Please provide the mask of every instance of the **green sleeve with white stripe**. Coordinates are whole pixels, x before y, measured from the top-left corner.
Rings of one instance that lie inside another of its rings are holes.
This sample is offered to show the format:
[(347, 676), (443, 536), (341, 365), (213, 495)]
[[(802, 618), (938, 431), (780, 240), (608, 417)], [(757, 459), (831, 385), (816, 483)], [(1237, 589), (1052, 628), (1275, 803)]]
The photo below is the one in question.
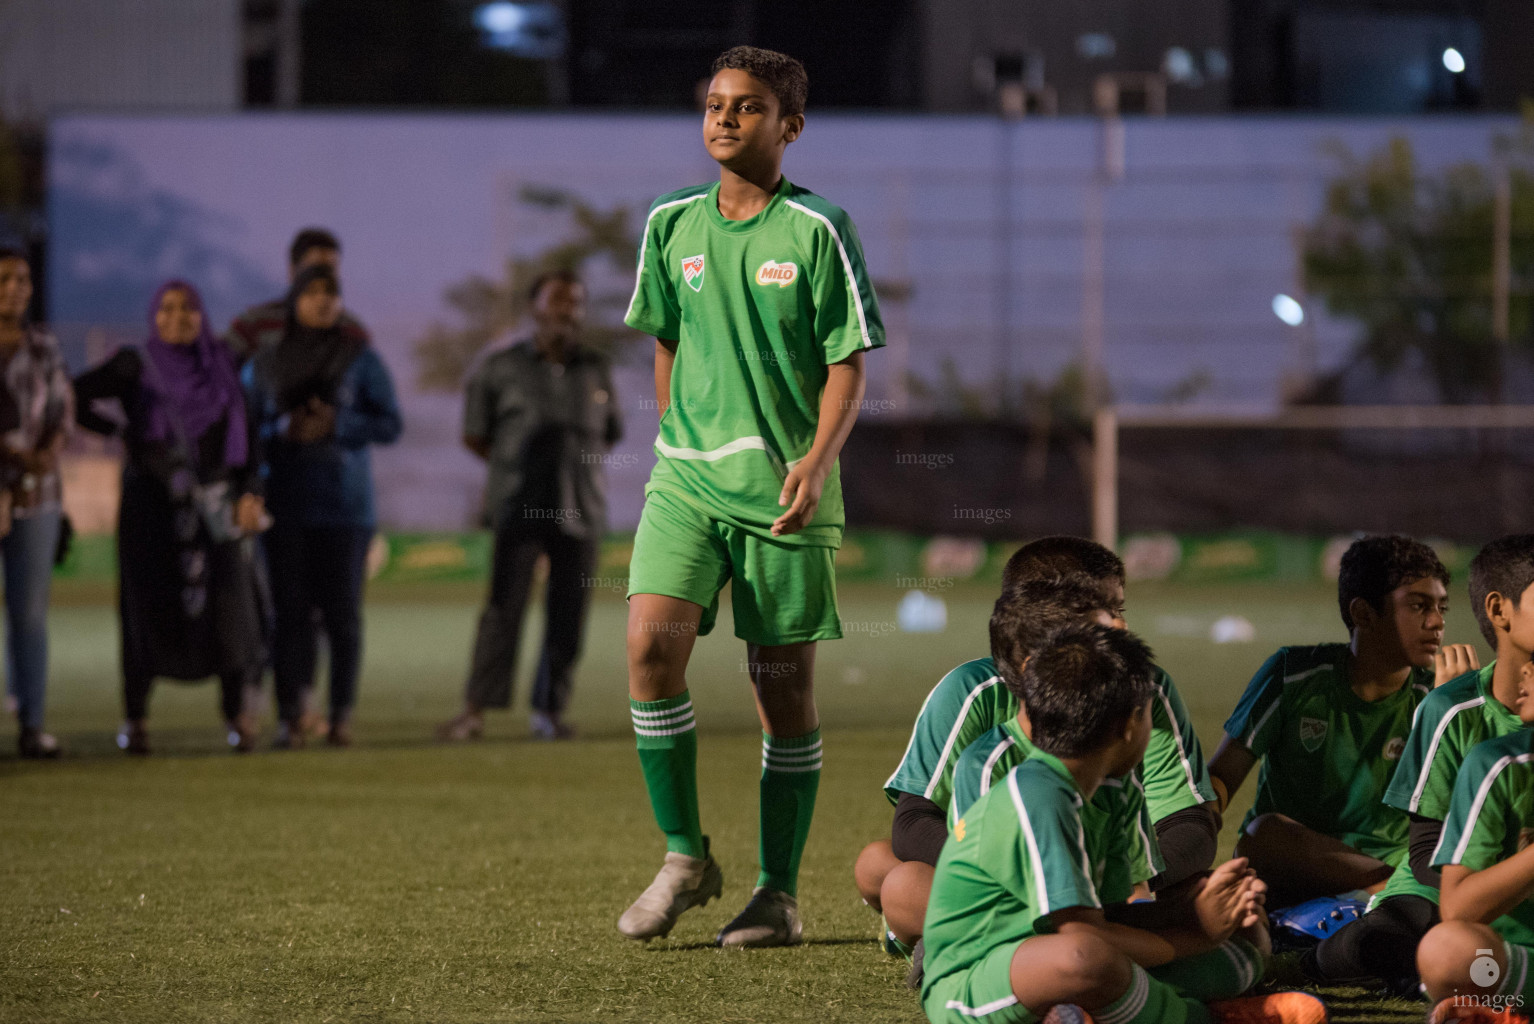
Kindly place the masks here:
[(884, 330), (876, 298), (867, 271), (859, 236), (850, 218), (837, 207), (802, 196), (798, 200), (827, 219), (816, 228), (809, 243), (810, 275), (814, 305), (814, 337), (823, 350), (824, 363), (829, 364), (841, 361), (857, 351), (884, 346)]
[(1435, 753), (1436, 741), (1442, 741), (1438, 731), (1447, 705), (1430, 695), (1418, 705), (1412, 727), (1383, 798), (1386, 805), (1405, 811), (1414, 812), (1413, 801), (1420, 785), (1425, 795), (1430, 787), (1434, 795), (1428, 800), (1434, 810), (1418, 812), (1425, 816), (1443, 821), (1453, 792), (1454, 773), (1459, 764), (1437, 766), (1429, 761), (1430, 752)]
[(1156, 671), (1156, 696), (1152, 704), (1152, 734), (1140, 766), (1150, 818), (1157, 822), (1172, 814), (1216, 799), (1198, 737), (1182, 699), (1174, 683), (1159, 667)]
[(988, 765), (991, 754), (1009, 738), (1003, 728), (997, 727), (988, 731), (966, 747), (956, 763), (952, 775), (952, 785), (948, 820), (950, 832), (971, 806), (992, 787), (995, 781), (1019, 761), (1004, 759)]
[(895, 772), (885, 784), (885, 792), (892, 805), (902, 792), (925, 797), (946, 810), (951, 800), (954, 768), (965, 749), (987, 731), (1016, 716), (1019, 705), (994, 672), (994, 665), (988, 657), (968, 662), (953, 669), (933, 689), (917, 717), (906, 752)]
[[(1006, 813), (998, 809), (998, 799), (1017, 815), (1021, 827), (1012, 832), (1014, 847), (1005, 853), (1020, 871), (999, 870), (999, 880), (1037, 914), (1032, 923), (1043, 931), (1041, 918), (1068, 907), (1098, 907), (1102, 905), (1091, 877), (1083, 870), (1088, 858), (1083, 842), (1081, 810), (1066, 787), (1050, 775), (1047, 766), (1025, 762), (996, 783), (987, 814)], [(985, 860), (988, 865), (1003, 866), (998, 854)]]
[(677, 342), (681, 333), (681, 312), (674, 282), (668, 274), (665, 247), (665, 239), (670, 221), (666, 211), (657, 208), (693, 190), (686, 190), (660, 197), (652, 205), (638, 257), (635, 289), (625, 319), (626, 325), (645, 334)]
[(1284, 660), (1285, 650), (1279, 650), (1264, 663), (1250, 681), (1240, 701), (1224, 726), (1224, 732), (1248, 749), (1259, 758), (1265, 755), (1279, 735), (1282, 722), (1282, 710), (1274, 706), (1280, 703), (1283, 692)]
[(1098, 894), (1104, 905), (1125, 902), (1132, 894), (1135, 885), (1148, 881), (1164, 869), (1159, 853), (1144, 793), (1134, 775), (1125, 778), (1121, 789), (1115, 791), (1114, 808), (1109, 832), (1106, 838), (1106, 852)]
[(1509, 784), (1519, 776), (1508, 771), (1508, 760), (1502, 756), (1497, 740), (1474, 747), (1460, 769), (1439, 843), (1431, 859), (1434, 868), (1455, 863), (1476, 872), (1492, 866), (1517, 850), (1519, 823), (1509, 818), (1514, 803)]

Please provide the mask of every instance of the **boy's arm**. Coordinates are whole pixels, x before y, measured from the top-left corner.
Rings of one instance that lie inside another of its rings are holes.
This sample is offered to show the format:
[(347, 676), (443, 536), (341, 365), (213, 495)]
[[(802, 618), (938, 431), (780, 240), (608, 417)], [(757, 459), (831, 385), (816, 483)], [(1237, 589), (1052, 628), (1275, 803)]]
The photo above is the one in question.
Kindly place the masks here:
[[(787, 511), (772, 524), (772, 536), (785, 536), (799, 531), (812, 519), (820, 501), (823, 486), (855, 422), (864, 392), (866, 378), (862, 350), (828, 366), (828, 377), (821, 397), (816, 437), (810, 452), (789, 471), (780, 495), (779, 505), (790, 505)], [(657, 352), (657, 388), (659, 392), (661, 361)]]
[(1432, 857), (1440, 842), (1444, 826), (1444, 821), (1413, 814), (1409, 814), (1408, 848), (1409, 868), (1415, 880), (1421, 884), (1435, 888), (1441, 887), (1441, 873), (1432, 866)]
[(1209, 762), (1208, 768), (1218, 799), (1218, 810), (1222, 815), (1229, 804), (1231, 795), (1238, 790), (1258, 760), (1257, 756), (1238, 740), (1229, 735), (1224, 735), (1213, 757)]
[(1063, 934), (1073, 927), (1101, 927), (1100, 935), (1144, 967), (1152, 967), (1215, 949), (1241, 929), (1253, 927), (1265, 918), (1265, 888), (1243, 857), (1221, 863), (1209, 877), (1201, 881), (1194, 899), (1163, 905), (1156, 902), (1110, 905), (1107, 913), (1090, 908), (1066, 908), (1050, 916)]
[(1216, 790), (1219, 812), (1223, 812), (1252, 769), (1270, 747), (1281, 726), (1280, 704), (1284, 688), (1286, 648), (1274, 653), (1258, 670), (1248, 684), (1239, 702), (1224, 726), (1224, 736), (1208, 766), (1212, 784)]
[(1443, 921), (1489, 923), (1534, 895), (1534, 845), (1510, 853), (1509, 833), (1513, 827), (1508, 818), (1523, 780), (1505, 774), (1515, 758), (1505, 755), (1504, 746), (1494, 739), (1475, 746), (1462, 764), (1439, 845), (1431, 860), (1441, 870), (1440, 907)]
[(1534, 845), (1479, 872), (1460, 864), (1446, 864), (1441, 869), (1442, 882), (1440, 903), (1443, 920), (1488, 923), (1509, 912), (1534, 895)]

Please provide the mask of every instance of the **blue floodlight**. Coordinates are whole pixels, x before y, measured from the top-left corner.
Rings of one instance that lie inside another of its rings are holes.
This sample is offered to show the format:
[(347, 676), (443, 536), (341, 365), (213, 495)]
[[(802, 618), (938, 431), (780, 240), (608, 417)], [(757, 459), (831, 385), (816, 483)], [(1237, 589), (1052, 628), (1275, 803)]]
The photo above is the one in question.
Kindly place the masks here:
[(1302, 306), (1298, 301), (1286, 294), (1281, 293), (1275, 296), (1272, 302), (1272, 308), (1275, 315), (1289, 326), (1300, 326), (1304, 320), (1304, 311)]
[(562, 13), (556, 4), (545, 2), (506, 2), (482, 3), (474, 12), (474, 22), (483, 34), (484, 45), (521, 57), (538, 60), (555, 59), (563, 54), (566, 42), (566, 32)]
[(1455, 74), (1463, 73), (1466, 69), (1466, 62), (1463, 56), (1457, 49), (1451, 47), (1444, 50), (1442, 57), (1442, 61), (1446, 69)]

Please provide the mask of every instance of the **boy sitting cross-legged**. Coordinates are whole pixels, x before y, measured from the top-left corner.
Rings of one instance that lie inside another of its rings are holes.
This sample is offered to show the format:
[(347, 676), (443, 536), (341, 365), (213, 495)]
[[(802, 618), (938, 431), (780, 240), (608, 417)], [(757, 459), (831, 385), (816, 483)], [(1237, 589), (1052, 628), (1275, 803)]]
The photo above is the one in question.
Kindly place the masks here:
[(1130, 774), (1144, 756), (1151, 730), (1152, 668), (1150, 651), (1128, 631), (1092, 624), (1068, 626), (1054, 634), (1023, 664), (997, 664), (1028, 707), (1036, 752), (959, 818), (938, 862), (925, 924), (926, 973), (921, 1002), (930, 1021), (1034, 1024), (1061, 1003), (1079, 1006), (1100, 1024), (1265, 1021), (1295, 1024), (1325, 1021), (1325, 1009), (1315, 998), (1293, 992), (1257, 999), (1235, 999), (1261, 976), (1267, 939), (1263, 923), (1264, 887), (1243, 859), (1224, 863), (1202, 883), (1184, 921), (1153, 933), (1133, 926), (1135, 907), (1119, 906), (1152, 871), (1149, 859), (1155, 840), (1140, 826), (1144, 796)]
[[(1004, 685), (992, 656), (966, 662), (946, 674), (923, 703), (901, 763), (884, 788), (895, 809), (891, 839), (868, 844), (853, 869), (863, 900), (886, 917), (886, 948), (910, 947), (918, 941), (936, 859), (947, 836), (956, 765), (971, 742), (1018, 717), (1018, 698)], [(1153, 888), (1170, 888), (1207, 869), (1215, 857), (1217, 829), (1211, 812), (1214, 796), (1199, 742), (1175, 685), (1162, 669), (1153, 668), (1156, 692), (1152, 708), (1152, 732), (1141, 773), (1149, 809), (1166, 862)], [(1005, 565), (999, 609), (1005, 606), (1016, 627), (1029, 626), (1030, 635), (1038, 639), (1057, 626), (1089, 616), (1122, 626), (1125, 575), (1122, 561), (1110, 550), (1084, 537), (1056, 536), (1033, 541), (1016, 551)], [(1073, 581), (1073, 611), (1058, 619), (1045, 606), (1064, 579)]]
[(1357, 540), (1342, 557), (1338, 585), (1339, 606), (1350, 642), (1280, 648), (1256, 673), (1224, 728), (1225, 735), (1208, 767), (1225, 804), (1261, 760), (1256, 799), (1235, 848), (1271, 887), (1270, 903), (1279, 907), (1362, 889), (1379, 890), (1407, 853), (1407, 814), (1381, 801), (1404, 746), (1415, 709), (1435, 683), (1435, 664), (1443, 682), (1464, 671), (1443, 652), (1442, 640), (1449, 574), (1430, 547), (1403, 536), (1376, 536)]
[(1523, 729), (1517, 710), (1520, 674), (1530, 663), (1531, 649), (1519, 645), (1526, 639), (1523, 618), (1534, 620), (1534, 608), (1518, 604), (1517, 597), (1534, 584), (1534, 535), (1507, 536), (1483, 547), (1470, 566), (1469, 595), (1482, 634), (1496, 652), (1496, 660), (1484, 668), (1468, 672), (1436, 688), (1420, 705), (1406, 747), (1385, 796), (1386, 803), (1407, 813), (1410, 820), (1409, 854), (1371, 904), (1368, 914), (1318, 945), (1306, 964), (1307, 973), (1322, 983), (1344, 984), (1378, 977), (1394, 991), (1416, 993), (1419, 983), (1415, 965), (1417, 944), (1439, 920), (1440, 872), (1431, 865), (1448, 813), (1455, 782), (1470, 751), (1479, 743)]
[(1497, 633), (1499, 657), (1521, 657), (1516, 711), (1525, 728), (1476, 745), (1461, 765), (1440, 840), (1430, 862), (1441, 870), (1440, 907), (1443, 922), (1432, 929), (1417, 948), (1417, 964), (1427, 996), (1436, 1003), (1433, 1021), (1451, 1019), (1490, 1020), (1496, 1012), (1518, 1011), (1524, 1021), (1534, 1003), (1534, 971), (1530, 970), (1530, 952), (1534, 945), (1534, 789), (1534, 715), (1534, 665), (1528, 660), (1534, 649), (1534, 585), (1487, 597), (1487, 618)]

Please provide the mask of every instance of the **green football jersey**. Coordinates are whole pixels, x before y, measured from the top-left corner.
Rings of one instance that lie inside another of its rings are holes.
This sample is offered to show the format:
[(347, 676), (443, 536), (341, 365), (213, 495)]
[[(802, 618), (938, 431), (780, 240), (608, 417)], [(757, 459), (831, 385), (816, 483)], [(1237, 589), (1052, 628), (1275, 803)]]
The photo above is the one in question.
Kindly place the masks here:
[[(1038, 752), (1017, 720), (1013, 720), (989, 731), (967, 747), (956, 764), (953, 777), (953, 795), (949, 810), (949, 827), (951, 833), (973, 804), (1012, 770)], [(1140, 817), (1135, 826), (1155, 874), (1160, 874), (1164, 869), (1154, 828), (1138, 773), (1132, 773), (1124, 779), (1114, 781), (1140, 789)], [(1113, 787), (1104, 785), (1082, 809), (1082, 816), (1089, 831), (1096, 825), (1107, 828), (1123, 798)]]
[[(1484, 740), (1507, 735), (1523, 728), (1521, 720), (1491, 693), (1495, 661), (1479, 670), (1466, 673), (1436, 688), (1419, 705), (1407, 743), (1384, 796), (1384, 802), (1403, 811), (1439, 821), (1446, 820), (1456, 777), (1470, 749)], [(1437, 902), (1440, 890), (1417, 881), (1407, 861), (1403, 860), (1375, 901), (1398, 895), (1413, 894)]]
[(1095, 806), (1102, 791), (1103, 814), (1083, 815), (1083, 797), (1060, 759), (1038, 750), (975, 803), (956, 824), (936, 865), (923, 933), (925, 947), (923, 999), (937, 980), (976, 963), (999, 946), (1016, 944), (1047, 929), (1040, 919), (1067, 907), (1098, 907), (1127, 900), (1135, 886), (1157, 873), (1139, 824), (1143, 819), (1143, 795), (1139, 787), (1120, 780), (1107, 780), (1092, 799)]
[[(670, 385), (670, 404), (662, 417), (654, 449), (658, 460), (646, 490), (666, 490), (698, 506), (709, 516), (764, 536), (784, 510), (778, 503), (785, 475), (813, 446), (829, 364), (885, 343), (882, 324), (855, 227), (841, 209), (783, 179), (765, 209), (745, 221), (731, 221), (719, 214), (716, 182), (662, 195), (651, 207), (639, 253), (637, 282), (624, 322), (637, 330), (677, 343)], [(839, 469), (831, 468), (816, 513), (803, 531), (774, 539), (787, 544), (839, 547), (844, 521)]]
[(883, 786), (892, 805), (904, 792), (922, 796), (946, 809), (951, 801), (954, 765), (967, 746), (989, 730), (1017, 716), (1019, 703), (997, 674), (994, 661), (988, 657), (967, 661), (947, 673), (927, 696), (917, 716), (908, 745), (896, 770)]
[[(1466, 756), (1457, 779), (1441, 839), (1432, 857), (1433, 866), (1461, 865), (1473, 871), (1481, 871), (1525, 849), (1534, 838), (1534, 729), (1524, 729), (1477, 744)], [(1534, 946), (1534, 900), (1530, 898), (1490, 924), (1505, 938), (1520, 945)]]
[[(955, 765), (968, 746), (990, 730), (1015, 722), (1020, 704), (997, 675), (993, 659), (983, 658), (964, 663), (951, 671), (930, 692), (919, 713), (902, 760), (884, 786), (888, 799), (895, 804), (902, 792), (923, 796), (947, 810), (952, 800)], [(1158, 821), (1174, 812), (1215, 799), (1200, 744), (1175, 683), (1159, 667), (1154, 671), (1157, 694), (1152, 706), (1152, 734), (1140, 772), (1152, 820)]]
[(1258, 669), (1223, 730), (1262, 760), (1255, 801), (1242, 827), (1259, 814), (1278, 812), (1394, 866), (1406, 855), (1408, 820), (1403, 812), (1381, 801), (1410, 731), (1414, 709), (1433, 687), (1432, 669), (1413, 669), (1402, 689), (1375, 702), (1365, 702), (1352, 689), (1347, 678), (1348, 645), (1337, 643), (1281, 648)]

